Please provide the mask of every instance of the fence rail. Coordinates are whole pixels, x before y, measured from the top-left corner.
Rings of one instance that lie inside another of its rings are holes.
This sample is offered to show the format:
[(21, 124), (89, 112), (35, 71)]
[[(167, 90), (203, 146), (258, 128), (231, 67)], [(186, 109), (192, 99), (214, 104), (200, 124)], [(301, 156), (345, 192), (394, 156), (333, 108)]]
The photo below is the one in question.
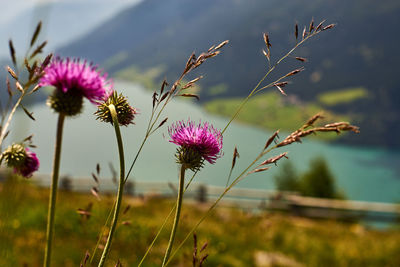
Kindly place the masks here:
[[(336, 200), (300, 196), (294, 192), (283, 192), (272, 190), (268, 190), (237, 188), (232, 188), (220, 204), (227, 205), (232, 205), (249, 210), (259, 210), (261, 209), (285, 211), (293, 214), (307, 217), (324, 218), (347, 220), (359, 220), (392, 221), (399, 220), (400, 216), (400, 205), (396, 204), (360, 201)], [(60, 182), (60, 188), (67, 186), (69, 190), (84, 192), (89, 192), (94, 186), (98, 187), (100, 193), (106, 193), (115, 192), (117, 188), (117, 184), (110, 179), (101, 179), (98, 185), (92, 178), (72, 178), (61, 177)], [(177, 184), (164, 182), (146, 182), (136, 181), (128, 186), (129, 190), (128, 194), (137, 195), (156, 195), (162, 197), (175, 197)], [(185, 194), (185, 198), (190, 198), (205, 202), (215, 200), (226, 189), (223, 187), (193, 183)], [(35, 177), (34, 181), (41, 186), (49, 186), (50, 177), (43, 175)]]

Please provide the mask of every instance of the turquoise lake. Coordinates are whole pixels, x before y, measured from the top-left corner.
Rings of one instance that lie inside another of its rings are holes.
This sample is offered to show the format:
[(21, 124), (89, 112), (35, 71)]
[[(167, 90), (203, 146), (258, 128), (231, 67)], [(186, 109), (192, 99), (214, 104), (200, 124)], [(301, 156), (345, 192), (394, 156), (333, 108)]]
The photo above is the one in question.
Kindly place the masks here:
[[(400, 202), (400, 151), (372, 148), (352, 147), (334, 144), (330, 145), (319, 141), (306, 139), (302, 144), (296, 144), (271, 152), (270, 156), (287, 151), (290, 160), (300, 172), (308, 168), (310, 159), (321, 156), (326, 159), (339, 187), (349, 199), (358, 200), (386, 202)], [(90, 177), (98, 162), (102, 167), (101, 178), (110, 178), (109, 161), (115, 166), (119, 166), (113, 126), (96, 121), (94, 115), (95, 107), (88, 102), (85, 102), (84, 113), (77, 118), (67, 119), (65, 124), (60, 174), (76, 177)], [(223, 129), (228, 119), (208, 114), (199, 106), (184, 100), (175, 100), (168, 105), (162, 118), (169, 117), (167, 124), (149, 139), (133, 171), (131, 178), (138, 181), (177, 181), (177, 167), (174, 157), (176, 146), (169, 142), (167, 128), (173, 121), (192, 119), (212, 122), (217, 128)], [(224, 134), (224, 156), (214, 165), (206, 164), (206, 166), (196, 178), (196, 182), (202, 182), (207, 184), (225, 186), (227, 177), (231, 163), (234, 146), (238, 147), (240, 157), (235, 168), (237, 174), (247, 166), (258, 154), (272, 133), (239, 123), (233, 123)], [(22, 113), (17, 114), (11, 138), (24, 138), (17, 133), (27, 132), (34, 134), (34, 144), (38, 146), (35, 150), (40, 158), (41, 164), (39, 172), (43, 174), (50, 174), (53, 152), (57, 116), (44, 104), (32, 107), (36, 121), (32, 122)], [(115, 82), (115, 88), (126, 95), (131, 103), (139, 112), (135, 120), (135, 125), (122, 128), (127, 165), (130, 165), (143, 138), (151, 110), (151, 93), (138, 85), (125, 82)], [(237, 185), (239, 187), (261, 189), (274, 189), (273, 177), (279, 170), (279, 165), (267, 171), (250, 175)], [(284, 138), (286, 133), (281, 133), (279, 137)]]

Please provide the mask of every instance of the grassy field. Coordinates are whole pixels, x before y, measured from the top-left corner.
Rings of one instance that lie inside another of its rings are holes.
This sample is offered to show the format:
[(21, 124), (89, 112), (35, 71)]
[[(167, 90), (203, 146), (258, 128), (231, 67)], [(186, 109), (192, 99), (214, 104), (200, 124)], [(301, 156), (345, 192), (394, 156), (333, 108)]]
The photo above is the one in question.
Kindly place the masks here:
[(353, 88), (345, 88), (340, 90), (336, 90), (331, 92), (326, 92), (318, 95), (317, 97), (319, 102), (326, 106), (334, 106), (340, 104), (347, 104), (355, 101), (361, 99), (368, 97), (368, 91), (363, 87), (357, 87)]
[[(208, 245), (204, 253), (209, 254), (205, 266), (394, 266), (400, 266), (400, 230), (395, 228), (382, 231), (367, 229), (358, 224), (348, 224), (332, 221), (317, 221), (280, 214), (266, 212), (255, 215), (233, 208), (218, 208), (201, 226), (197, 232), (200, 247), (207, 241)], [(44, 248), (48, 190), (44, 189), (14, 178), (14, 180), (0, 184), (0, 266), (41, 266)], [(53, 266), (78, 266), (87, 249), (91, 254), (113, 201), (113, 196), (100, 195), (101, 200), (97, 200), (93, 195), (70, 192), (59, 192), (56, 220), (56, 235)], [(114, 266), (119, 258), (124, 266), (136, 266), (154, 236), (173, 205), (173, 201), (156, 197), (141, 199), (126, 197), (123, 209), (129, 204), (131, 208), (121, 216), (121, 223), (118, 227), (107, 266)], [(177, 241), (181, 241), (185, 235), (204, 213), (209, 205), (192, 203), (184, 205)], [(143, 266), (160, 266), (169, 235), (168, 231), (163, 231), (159, 240)], [(193, 240), (191, 237), (174, 259), (172, 266), (192, 266)], [(77, 213), (78, 208), (85, 209), (91, 204), (90, 218)], [(97, 252), (94, 262), (100, 257)]]
[[(322, 106), (315, 103), (300, 103), (297, 99), (292, 96), (284, 97), (277, 92), (273, 91), (269, 92), (254, 96), (248, 102), (237, 118), (238, 121), (251, 124), (265, 129), (274, 130), (280, 129), (286, 131), (293, 131), (300, 127), (299, 123), (304, 122), (317, 113), (321, 112), (324, 114), (326, 122), (337, 121), (347, 121), (349, 117), (341, 115), (340, 116), (324, 109)], [(222, 115), (230, 117), (235, 111), (243, 100), (243, 98), (232, 98), (230, 99), (219, 99), (208, 102), (204, 105), (205, 108), (208, 112)], [(321, 138), (328, 139), (332, 139), (337, 137), (337, 135), (333, 133), (331, 134), (321, 135)], [(268, 113), (268, 116), (263, 115)]]

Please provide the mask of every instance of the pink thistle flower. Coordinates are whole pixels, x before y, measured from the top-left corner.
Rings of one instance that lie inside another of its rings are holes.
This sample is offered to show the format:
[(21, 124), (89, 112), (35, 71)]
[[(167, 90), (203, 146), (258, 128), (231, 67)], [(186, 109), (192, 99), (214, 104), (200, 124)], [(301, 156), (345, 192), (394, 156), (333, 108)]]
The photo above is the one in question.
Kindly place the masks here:
[(27, 178), (31, 177), (33, 173), (39, 169), (39, 161), (35, 153), (31, 152), (28, 148), (25, 148), (26, 152), (26, 157), (23, 165), (14, 168), (14, 172), (17, 173), (18, 173), (26, 178)]
[[(169, 141), (175, 144), (181, 146), (181, 150), (178, 149), (178, 154), (184, 152), (185, 154), (187, 149), (191, 151), (189, 154), (193, 155), (193, 152), (205, 160), (212, 164), (214, 164), (218, 158), (222, 157), (222, 135), (220, 131), (215, 129), (211, 124), (207, 123), (201, 124), (196, 125), (195, 122), (188, 120), (187, 122), (179, 121), (174, 124), (168, 129), (171, 139), (173, 139)], [(185, 164), (187, 162), (179, 162), (183, 159), (188, 157), (177, 156), (179, 163)], [(201, 167), (202, 163), (198, 163), (194, 169)]]
[(107, 74), (98, 70), (97, 67), (91, 64), (87, 64), (86, 60), (82, 62), (78, 59), (69, 59), (71, 58), (61, 59), (60, 57), (56, 57), (45, 69), (45, 75), (40, 79), (39, 86), (53, 86), (64, 93), (72, 91), (85, 97), (91, 102), (94, 103), (107, 97), (111, 94), (111, 82), (107, 80)]

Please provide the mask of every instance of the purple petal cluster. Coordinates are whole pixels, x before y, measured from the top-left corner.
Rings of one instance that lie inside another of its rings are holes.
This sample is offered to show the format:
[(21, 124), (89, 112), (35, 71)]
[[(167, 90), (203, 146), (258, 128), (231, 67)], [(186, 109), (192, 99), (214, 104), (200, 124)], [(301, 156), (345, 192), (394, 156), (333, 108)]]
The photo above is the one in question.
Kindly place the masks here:
[(111, 82), (107, 78), (107, 74), (100, 71), (93, 64), (88, 64), (86, 60), (82, 62), (78, 59), (69, 59), (71, 58), (61, 59), (60, 57), (56, 57), (45, 69), (45, 75), (40, 79), (39, 86), (53, 86), (65, 93), (71, 90), (75, 90), (81, 94), (93, 103), (103, 99), (111, 94)]
[(26, 152), (26, 158), (23, 165), (14, 168), (14, 172), (19, 174), (27, 178), (31, 177), (33, 173), (39, 169), (39, 161), (35, 153), (31, 152), (28, 148), (25, 148)]
[(177, 145), (182, 146), (193, 149), (200, 153), (203, 158), (207, 161), (212, 164), (219, 158), (222, 156), (222, 135), (220, 131), (215, 129), (211, 124), (207, 123), (202, 124), (200, 123), (196, 125), (195, 122), (188, 120), (187, 122), (181, 121), (177, 122), (168, 129), (171, 139), (173, 139), (169, 141)]

